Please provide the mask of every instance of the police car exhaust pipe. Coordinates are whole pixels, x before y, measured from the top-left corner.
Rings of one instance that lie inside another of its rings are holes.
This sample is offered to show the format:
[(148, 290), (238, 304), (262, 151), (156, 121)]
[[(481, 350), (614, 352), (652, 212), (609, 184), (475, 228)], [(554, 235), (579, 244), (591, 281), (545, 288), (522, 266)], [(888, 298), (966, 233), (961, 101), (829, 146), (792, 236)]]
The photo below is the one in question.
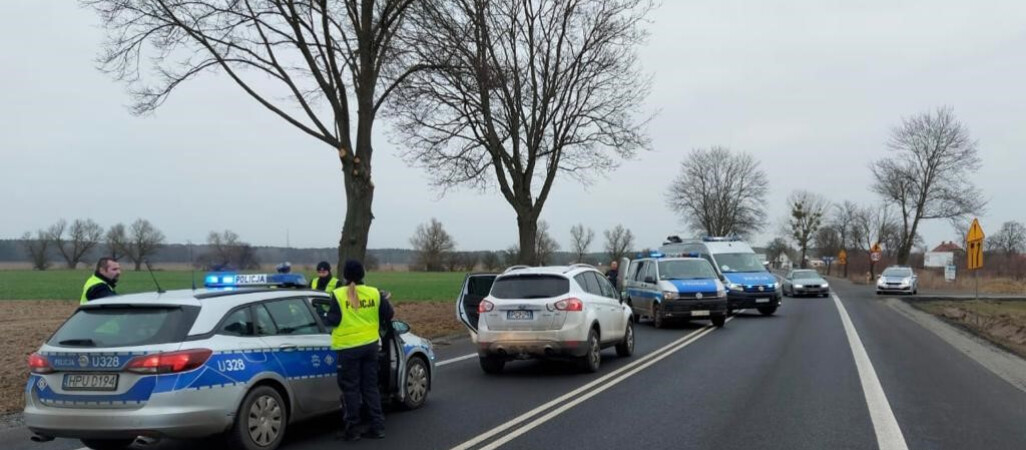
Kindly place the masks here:
[(50, 436), (38, 434), (33, 434), (30, 438), (31, 441), (38, 443), (43, 443), (47, 442), (52, 441), (55, 439), (53, 436)]

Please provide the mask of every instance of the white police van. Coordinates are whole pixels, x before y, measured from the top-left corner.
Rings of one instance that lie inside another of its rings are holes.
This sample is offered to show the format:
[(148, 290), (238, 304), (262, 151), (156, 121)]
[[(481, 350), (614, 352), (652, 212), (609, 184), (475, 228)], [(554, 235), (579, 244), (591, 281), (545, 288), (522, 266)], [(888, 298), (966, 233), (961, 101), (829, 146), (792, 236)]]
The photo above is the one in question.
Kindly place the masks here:
[(670, 236), (667, 241), (660, 247), (660, 251), (668, 256), (694, 254), (710, 262), (728, 289), (728, 306), (731, 311), (755, 307), (762, 315), (773, 315), (781, 303), (781, 287), (775, 276), (768, 271), (762, 261), (748, 244), (736, 238), (712, 237), (685, 241), (676, 236)]
[(646, 316), (651, 318), (654, 328), (661, 328), (670, 320), (710, 320), (717, 328), (725, 325), (728, 309), (726, 289), (719, 279), (717, 273), (708, 261), (693, 254), (670, 258), (658, 251), (647, 255), (641, 255), (621, 266), (625, 272), (621, 279), (622, 290), (628, 304), (636, 317)]
[[(303, 289), (281, 289), (286, 286), (307, 286), (303, 275), (218, 273), (206, 276), (207, 289), (163, 291), (110, 297), (83, 304), (29, 360), (30, 374), (25, 393), (24, 421), (38, 442), (58, 437), (79, 439), (93, 449), (125, 449), (139, 438), (196, 438), (224, 433), (234, 448), (273, 449), (280, 444), (289, 423), (339, 410), (341, 395), (336, 383), (337, 356), (330, 348), (330, 330), (322, 320), (332, 300), (327, 293)], [(384, 336), (388, 346), (382, 349), (381, 397), (411, 409), (423, 405), (433, 382), (435, 356), (430, 341), (410, 333), (407, 323), (393, 321), (394, 335)]]

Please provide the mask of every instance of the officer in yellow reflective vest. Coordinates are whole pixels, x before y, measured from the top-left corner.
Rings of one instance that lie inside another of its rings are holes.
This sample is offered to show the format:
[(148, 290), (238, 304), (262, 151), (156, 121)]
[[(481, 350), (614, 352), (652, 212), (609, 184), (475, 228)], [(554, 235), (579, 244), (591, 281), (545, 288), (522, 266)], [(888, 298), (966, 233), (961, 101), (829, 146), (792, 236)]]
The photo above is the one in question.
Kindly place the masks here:
[[(331, 348), (338, 353), (338, 367), (337, 380), (342, 393), (342, 405), (345, 412), (344, 427), (337, 436), (347, 441), (358, 440), (362, 437), (384, 439), (384, 422), (378, 380), (379, 365), (378, 361), (380, 323), (390, 324), (394, 313), (388, 299), (383, 297), (378, 289), (364, 284), (365, 270), (358, 261), (350, 260), (344, 264), (343, 276), (348, 284), (332, 291), (333, 301), (326, 318), (327, 325), (334, 327), (331, 336)], [(361, 425), (361, 405), (368, 415), (368, 423)]]
[(326, 261), (320, 261), (316, 267), (317, 277), (312, 280), (310, 285), (311, 289), (326, 292), (332, 292), (340, 286), (339, 280), (331, 275), (331, 265)]
[(108, 257), (101, 257), (97, 262), (94, 274), (87, 279), (83, 287), (80, 299), (80, 304), (84, 304), (89, 301), (105, 297), (117, 295), (115, 290), (116, 284), (120, 275), (120, 265), (115, 258)]

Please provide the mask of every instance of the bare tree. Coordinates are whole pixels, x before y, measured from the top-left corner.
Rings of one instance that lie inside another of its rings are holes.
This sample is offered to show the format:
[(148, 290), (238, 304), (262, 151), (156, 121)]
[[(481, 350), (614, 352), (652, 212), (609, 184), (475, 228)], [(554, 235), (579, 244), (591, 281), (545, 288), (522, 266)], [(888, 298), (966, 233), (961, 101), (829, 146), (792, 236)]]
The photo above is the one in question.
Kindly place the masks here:
[(800, 267), (805, 268), (809, 245), (818, 229), (822, 226), (829, 204), (823, 197), (808, 191), (801, 190), (793, 192), (789, 197), (788, 204), (790, 211), (788, 222), (790, 236), (798, 246), (800, 253)]
[(429, 222), (419, 225), (413, 237), (409, 241), (417, 253), (415, 265), (418, 269), (429, 271), (441, 271), (445, 269), (445, 264), (451, 252), (455, 249), (455, 243), (451, 236), (445, 231), (441, 222), (433, 218)]
[(47, 269), (51, 266), (48, 256), (48, 252), (51, 244), (51, 240), (47, 232), (43, 230), (37, 230), (35, 236), (30, 232), (26, 232), (21, 239), (33, 265), (33, 269), (42, 271)]
[(735, 153), (724, 147), (714, 147), (708, 150), (700, 149), (693, 150), (682, 163), (678, 176), (669, 187), (667, 198), (670, 207), (680, 215), (687, 226), (696, 232), (711, 236), (749, 236), (765, 226), (764, 202), (768, 189), (768, 179), (766, 173), (760, 169), (758, 163), (751, 155), (744, 153)]
[(618, 261), (625, 256), (629, 254), (634, 244), (634, 236), (630, 230), (619, 224), (612, 229), (604, 231), (605, 241), (604, 249), (611, 261)]
[(255, 251), (251, 245), (241, 240), (238, 234), (230, 230), (225, 230), (220, 233), (212, 231), (208, 234), (207, 243), (210, 248), (210, 253), (202, 256), (203, 265), (214, 270), (236, 269), (241, 270), (254, 269), (260, 267)]
[(538, 221), (558, 173), (587, 183), (591, 173), (604, 173), (649, 144), (643, 133), (645, 121), (635, 119), (651, 84), (641, 76), (636, 49), (645, 39), (644, 17), (652, 8), (650, 0), (589, 0), (540, 2), (513, 0), (421, 2), (413, 9), (408, 47), (417, 52), (416, 60), (430, 61), (435, 70), (421, 71), (406, 80), (399, 95), (393, 96), (395, 114), (400, 124), (398, 137), (410, 147), (405, 157), (428, 170), (437, 186), (445, 188), (463, 185), (481, 188), (497, 185), (504, 199), (516, 211), (519, 236), (519, 263), (538, 264), (536, 249)]
[(553, 239), (549, 233), (549, 227), (546, 221), (539, 221), (536, 236), (535, 252), (537, 265), (548, 265), (553, 263), (553, 255), (560, 249), (560, 245)]
[(583, 224), (577, 224), (571, 228), (572, 247), (571, 249), (574, 254), (574, 262), (583, 262), (589, 248), (595, 237), (595, 232), (590, 228), (585, 228)]
[[(856, 217), (859, 212), (859, 207), (856, 203), (847, 200), (842, 203), (835, 205), (829, 221), (831, 228), (835, 230), (838, 236), (840, 243), (839, 253), (841, 249), (846, 250), (858, 248), (859, 239), (856, 235), (855, 226)], [(843, 270), (843, 277), (848, 277), (848, 265), (845, 264)]]
[(501, 268), (502, 264), (500, 253), (489, 251), (484, 253), (481, 259), (481, 263), (483, 267), (487, 270), (491, 271), (495, 271)]
[[(855, 217), (853, 233), (859, 240), (857, 246), (868, 253), (874, 245), (884, 243), (894, 236), (900, 233), (900, 225), (892, 209), (887, 205), (874, 207), (861, 207)], [(875, 276), (875, 263), (870, 260), (870, 277)]]
[(141, 270), (141, 265), (164, 246), (165, 237), (164, 234), (147, 220), (140, 218), (133, 222), (130, 228), (129, 233), (127, 246), (125, 250), (127, 257), (133, 261), (136, 271)]
[(76, 219), (69, 227), (63, 218), (49, 228), (48, 233), (49, 238), (65, 260), (67, 268), (74, 269), (87, 253), (97, 246), (103, 237), (103, 228), (90, 219)]
[(779, 267), (778, 262), (781, 255), (789, 255), (791, 252), (791, 248), (786, 239), (781, 237), (776, 237), (766, 245), (767, 258), (774, 267)]
[[(813, 238), (813, 242), (816, 249), (821, 257), (835, 257), (842, 248), (842, 241), (839, 231), (832, 225), (826, 225), (817, 230)], [(828, 262), (827, 270), (827, 274), (830, 275), (832, 264)]]
[[(371, 176), (373, 124), (382, 104), (393, 93), (395, 84), (425, 66), (417, 64), (403, 65), (405, 50), (394, 44), (414, 0), (195, 0), (81, 0), (98, 12), (109, 35), (100, 59), (102, 69), (130, 85), (136, 114), (146, 114), (158, 108), (178, 86), (204, 72), (222, 73), (253, 100), (300, 131), (327, 145), (340, 161), (346, 194), (346, 211), (339, 249), (339, 262), (352, 258), (364, 260), (371, 222), (374, 187)], [(149, 64), (157, 77), (149, 83), (143, 73)]]
[(892, 131), (888, 146), (892, 154), (888, 157), (872, 164), (871, 168), (875, 179), (873, 190), (887, 201), (897, 205), (901, 226), (897, 258), (899, 264), (906, 264), (922, 220), (945, 219), (981, 212), (986, 203), (980, 192), (972, 183), (969, 175), (977, 171), (981, 163), (976, 142), (970, 138), (969, 129), (955, 117), (951, 108), (946, 107), (904, 119), (901, 125)]
[(121, 222), (110, 227), (105, 234), (105, 238), (106, 244), (109, 254), (116, 259), (124, 257), (127, 253), (128, 239), (125, 226)]
[(999, 231), (991, 235), (985, 242), (988, 250), (1000, 252), (1008, 256), (1016, 255), (1026, 251), (1026, 227), (1021, 222), (1015, 221), (1009, 221), (1003, 223)]

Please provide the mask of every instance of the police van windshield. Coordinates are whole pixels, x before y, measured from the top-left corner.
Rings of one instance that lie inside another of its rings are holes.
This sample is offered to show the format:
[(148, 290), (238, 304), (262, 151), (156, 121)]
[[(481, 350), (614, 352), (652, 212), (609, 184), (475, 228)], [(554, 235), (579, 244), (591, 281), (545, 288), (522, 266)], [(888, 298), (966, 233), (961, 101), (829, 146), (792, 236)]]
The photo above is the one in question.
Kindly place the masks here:
[(708, 279), (717, 277), (713, 269), (707, 261), (698, 259), (692, 260), (668, 260), (660, 261), (658, 265), (660, 279), (664, 280), (685, 279)]
[(761, 272), (766, 270), (758, 257), (753, 253), (719, 253), (714, 255), (716, 261), (722, 273), (747, 272)]

